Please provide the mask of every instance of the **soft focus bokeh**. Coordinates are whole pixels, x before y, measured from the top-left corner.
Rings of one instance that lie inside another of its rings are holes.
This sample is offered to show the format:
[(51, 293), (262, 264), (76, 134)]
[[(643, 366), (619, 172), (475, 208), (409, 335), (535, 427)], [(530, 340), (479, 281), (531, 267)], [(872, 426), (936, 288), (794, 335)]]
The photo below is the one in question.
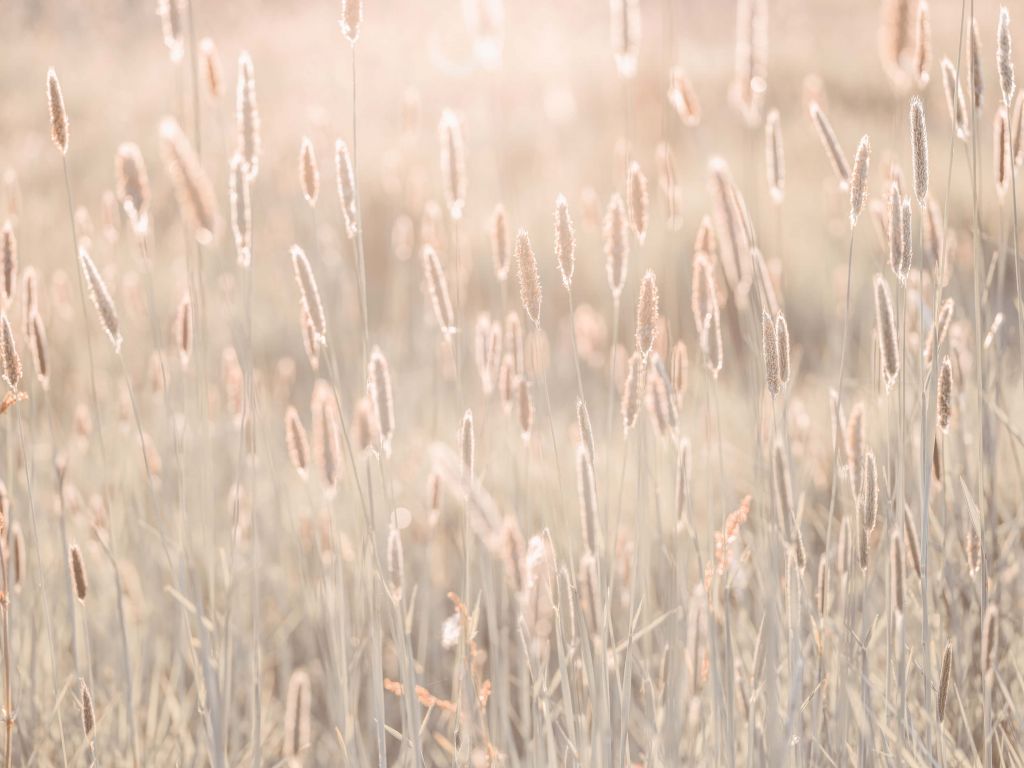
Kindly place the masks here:
[[(1019, 217), (1024, 99), (1001, 93), (997, 2), (782, 0), (435, 0), (234, 0), (22, 0), (0, 10), (6, 32), (0, 80), (4, 311), (12, 330), (0, 349), (10, 394), (0, 408), (4, 528), (0, 687), (4, 765), (329, 766), (1022, 765), (1022, 394)], [(239, 147), (239, 56), (251, 55), (261, 151), (249, 180), (251, 262), (240, 260), (229, 176)], [(160, 130), (167, 117), (176, 119), (217, 201), (212, 238), (192, 228)], [(496, 206), (505, 207), (509, 254), (521, 229), (529, 234), (542, 293), (538, 326), (527, 316), (518, 246), (506, 279), (496, 273), (493, 231)], [(148, 172), (148, 225), (134, 232), (114, 161), (123, 142), (137, 143)], [(851, 230), (851, 190), (838, 180), (810, 113), (816, 103), (828, 118), (865, 205)], [(910, 271), (900, 280), (891, 268), (890, 195), (894, 182), (909, 212)], [(917, 200), (910, 120), (911, 98), (921, 98), (927, 122), (928, 199)], [(76, 242), (107, 286), (123, 342), (112, 346), (89, 293)], [(575, 272), (567, 292), (556, 255), (556, 199), (563, 194), (575, 231)], [(450, 205), (445, 110), (460, 131), (465, 204)], [(46, 74), (59, 77), (70, 131), (66, 159), (52, 142)], [(322, 337), (310, 343), (311, 288), (296, 279), (293, 245), (306, 254), (326, 317)], [(777, 109), (785, 193), (772, 197), (765, 118)], [(630, 250), (619, 302), (609, 287), (609, 248), (617, 233)], [(314, 205), (303, 194), (299, 146), (310, 140), (321, 183)], [(965, 95), (964, 137), (955, 137), (942, 59)], [(884, 307), (876, 280), (886, 286), (899, 372), (887, 386)], [(676, 108), (673, 76), (684, 73), (700, 103), (693, 121)], [(701, 263), (714, 281), (714, 312), (692, 308)], [(353, 166), (353, 189), (340, 189), (335, 144), (342, 139)], [(450, 302), (450, 328), (425, 263), (433, 252)], [(975, 105), (970, 76), (972, 12), (983, 95)], [(1024, 41), (1024, 7), (1009, 2), (1007, 31)], [(220, 92), (210, 89), (206, 37), (216, 48)], [(648, 269), (657, 285), (657, 304), (637, 305)], [(614, 196), (626, 201), (622, 232), (607, 224)], [(1001, 164), (993, 125), (1002, 107), (1008, 136)], [(789, 364), (773, 397), (773, 348)], [(339, 22), (363, 6), (354, 44)], [(636, 57), (634, 76), (615, 53), (625, 40)], [(716, 330), (721, 333), (722, 370), (711, 364)], [(642, 201), (630, 181), (639, 170), (648, 188)], [(637, 348), (649, 317), (653, 349)], [(77, 546), (88, 585), (70, 563)]]

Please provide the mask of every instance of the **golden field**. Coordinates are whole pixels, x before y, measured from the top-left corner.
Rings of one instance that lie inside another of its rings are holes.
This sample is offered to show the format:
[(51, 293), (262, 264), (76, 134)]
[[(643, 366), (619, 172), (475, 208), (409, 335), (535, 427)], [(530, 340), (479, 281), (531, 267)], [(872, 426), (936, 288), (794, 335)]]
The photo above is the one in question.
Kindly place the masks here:
[(1024, 163), (1024, 100), (1014, 82), (1023, 9), (988, 2), (739, 0), (735, 2), (441, 0), (62, 2), (35, 0), (5, 8), (0, 205), (0, 440), (0, 731), (5, 765), (257, 766), (1024, 765), (1021, 525), (1024, 369), (1018, 224)]

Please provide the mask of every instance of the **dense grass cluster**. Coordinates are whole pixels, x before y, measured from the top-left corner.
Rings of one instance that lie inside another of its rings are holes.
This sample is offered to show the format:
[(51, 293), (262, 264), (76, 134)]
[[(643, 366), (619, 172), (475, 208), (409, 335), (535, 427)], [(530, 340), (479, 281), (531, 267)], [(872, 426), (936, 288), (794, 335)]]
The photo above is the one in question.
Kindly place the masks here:
[[(1024, 95), (1017, 93), (1011, 12), (982, 1), (881, 0), (877, 9), (838, 3), (824, 12), (746, 0), (710, 10), (671, 0), (615, 0), (547, 9), (473, 0), (428, 15), (465, 49), (437, 54), (435, 33), (392, 1), (319, 4), (289, 19), (271, 2), (235, 30), (204, 0), (160, 0), (156, 14), (126, 15), (124, 25), (144, 31), (140, 66), (164, 74), (133, 110), (107, 123), (102, 82), (47, 61), (11, 103), (30, 105), (29, 141), (51, 141), (4, 175), (0, 238), (0, 437), (5, 451), (0, 492), (0, 729), (5, 765), (420, 766), (930, 765), (1024, 766), (1024, 542), (1024, 365), (1018, 185), (1024, 165)], [(846, 39), (811, 73), (795, 51), (841, 10), (878, 42)], [(436, 66), (425, 74), (394, 53), (399, 38), (431, 49)], [(298, 56), (322, 56), (341, 82), (292, 69), (285, 37)], [(43, 4), (18, 24), (45, 42), (52, 19)], [(304, 24), (332, 30), (324, 51), (300, 33)], [(275, 45), (240, 38), (275, 26)]]

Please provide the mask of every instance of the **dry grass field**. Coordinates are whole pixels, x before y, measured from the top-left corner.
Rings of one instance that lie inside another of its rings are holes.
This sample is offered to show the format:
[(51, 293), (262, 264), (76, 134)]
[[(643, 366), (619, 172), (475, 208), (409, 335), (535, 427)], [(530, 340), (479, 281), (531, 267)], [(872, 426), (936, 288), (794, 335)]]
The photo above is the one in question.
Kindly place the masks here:
[(903, 766), (1024, 766), (1024, 322), (1019, 221), (1024, 193), (1024, 102), (1013, 76), (1024, 42), (1024, 6), (987, 0), (549, 0), (312, 0), (24, 0), (4, 4), (0, 117), (0, 619), (0, 750), (5, 766)]

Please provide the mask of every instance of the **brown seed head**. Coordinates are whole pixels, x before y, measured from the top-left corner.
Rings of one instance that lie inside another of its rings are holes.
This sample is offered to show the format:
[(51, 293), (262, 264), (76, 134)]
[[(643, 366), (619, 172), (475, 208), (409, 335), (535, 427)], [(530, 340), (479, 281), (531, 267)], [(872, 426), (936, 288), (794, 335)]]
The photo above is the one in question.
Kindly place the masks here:
[(254, 69), (252, 60), (248, 52), (244, 51), (240, 55), (238, 65), (238, 78), (236, 100), (236, 116), (238, 136), (237, 153), (242, 159), (247, 178), (251, 181), (255, 179), (259, 170), (259, 159), (261, 151), (260, 120), (256, 99)]
[(320, 177), (314, 148), (312, 143), (308, 137), (303, 137), (300, 148), (299, 169), (300, 184), (304, 197), (311, 207), (315, 207), (319, 195)]
[(52, 141), (65, 156), (68, 149), (69, 123), (60, 84), (54, 69), (50, 67), (47, 77), (47, 88)]
[(910, 112), (913, 171), (915, 194), (919, 205), (923, 207), (926, 203), (929, 177), (928, 166), (928, 151), (927, 130), (923, 103), (916, 95), (911, 102)]
[(1015, 88), (1014, 66), (1012, 56), (1012, 42), (1010, 30), (1010, 21), (1009, 12), (1006, 6), (1002, 6), (1000, 10), (997, 34), (997, 64), (1000, 80), (1000, 86), (1004, 104), (1008, 109), (1012, 102)]
[(119, 321), (117, 311), (103, 279), (85, 247), (79, 249), (80, 262), (86, 286), (92, 301), (97, 310), (101, 324), (112, 344), (116, 353), (120, 353), (121, 344), (123, 339), (119, 329)]
[(77, 544), (72, 544), (69, 548), (69, 567), (71, 571), (73, 587), (77, 598), (83, 605), (88, 593), (88, 583), (82, 554)]
[(636, 349), (645, 361), (651, 351), (656, 337), (659, 318), (659, 306), (658, 291), (655, 273), (649, 269), (645, 274), (642, 281), (637, 305), (636, 328)]
[(616, 193), (611, 198), (604, 219), (604, 252), (607, 260), (606, 266), (609, 285), (614, 299), (618, 302), (625, 282), (629, 253), (629, 242), (626, 229), (628, 222), (624, 204), (620, 196)]
[(566, 198), (561, 194), (556, 198), (555, 209), (555, 235), (554, 248), (563, 282), (567, 289), (571, 288), (575, 262), (575, 248), (576, 244), (573, 223), (569, 213)]
[(183, 217), (198, 243), (205, 245), (212, 242), (216, 227), (217, 213), (216, 198), (213, 188), (192, 147), (175, 119), (168, 117), (161, 124), (161, 142), (164, 161), (172, 180), (177, 200)]
[(200, 41), (201, 71), (207, 97), (214, 102), (223, 95), (224, 88), (223, 83), (223, 67), (217, 48), (213, 40), (207, 36)]
[(452, 219), (457, 220), (461, 218), (465, 204), (467, 183), (465, 167), (464, 150), (461, 125), (453, 111), (445, 109), (442, 114), (439, 127), (441, 151), (441, 172), (444, 190)]
[(444, 271), (436, 251), (429, 245), (425, 245), (422, 254), (425, 278), (436, 317), (445, 338), (450, 338), (455, 331), (455, 320)]
[(518, 270), (520, 289), (520, 297), (525, 311), (534, 324), (539, 328), (542, 295), (539, 272), (536, 257), (530, 243), (529, 235), (525, 229), (520, 229), (517, 235), (515, 249), (515, 256)]

